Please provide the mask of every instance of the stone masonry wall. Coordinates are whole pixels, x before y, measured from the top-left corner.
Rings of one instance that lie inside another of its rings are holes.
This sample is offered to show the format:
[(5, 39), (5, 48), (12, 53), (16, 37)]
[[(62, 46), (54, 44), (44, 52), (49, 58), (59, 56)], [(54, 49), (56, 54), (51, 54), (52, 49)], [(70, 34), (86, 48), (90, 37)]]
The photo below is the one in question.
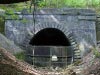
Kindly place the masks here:
[[(82, 45), (83, 47), (84, 45), (85, 51), (86, 53), (87, 51), (85, 50), (89, 50), (88, 48), (92, 46), (95, 46), (96, 44), (96, 35), (95, 22), (96, 18), (95, 13), (93, 10), (89, 9), (76, 9), (68, 8), (70, 9), (65, 8), (63, 9), (45, 9), (37, 10), (34, 16), (32, 13), (28, 13), (27, 10), (23, 10), (25, 11), (17, 14), (19, 18), (14, 20), (15, 19), (13, 19), (9, 17), (6, 19), (5, 26), (5, 32), (8, 39), (9, 37), (9, 39), (14, 41), (16, 43), (24, 47), (29, 45), (29, 41), (34, 37), (34, 33), (35, 34), (39, 31), (45, 28), (56, 28), (62, 31), (66, 36), (67, 37), (69, 38), (71, 33), (74, 33), (71, 35), (77, 43), (77, 46), (78, 44), (80, 49)], [(84, 50), (83, 48), (83, 52), (84, 54)]]

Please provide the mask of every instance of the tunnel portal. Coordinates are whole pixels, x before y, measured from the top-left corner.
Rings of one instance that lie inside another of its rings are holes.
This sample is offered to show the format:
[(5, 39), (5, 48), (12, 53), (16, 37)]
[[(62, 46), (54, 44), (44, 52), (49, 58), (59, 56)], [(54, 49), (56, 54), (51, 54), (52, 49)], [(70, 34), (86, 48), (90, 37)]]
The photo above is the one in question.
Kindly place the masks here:
[[(48, 64), (50, 65), (63, 67), (63, 66), (67, 65), (67, 63), (71, 64), (70, 63), (72, 59), (72, 52), (71, 47), (70, 49), (71, 44), (67, 37), (66, 36), (61, 30), (54, 28), (46, 28), (41, 30), (36, 34), (35, 34), (33, 38), (30, 40), (30, 44), (34, 46), (34, 56), (33, 54), (35, 61), (34, 59), (34, 64), (40, 67), (40, 66), (44, 67), (42, 66), (48, 66)], [(57, 60), (56, 62), (52, 62), (52, 60), (51, 60), (52, 56), (57, 56)], [(50, 61), (51, 61), (51, 65), (50, 64), (50, 62), (48, 63), (47, 64), (43, 64), (49, 61)]]
[[(53, 53), (58, 56), (59, 62), (60, 60), (60, 56), (61, 55), (57, 55), (57, 51), (59, 53), (61, 53), (59, 49), (60, 46), (67, 47), (72, 46), (74, 50), (71, 52), (71, 49), (68, 49), (67, 51), (67, 60), (69, 61), (71, 59), (69, 58), (72, 54), (69, 53), (72, 53), (73, 53), (73, 60), (75, 62), (80, 61), (81, 58), (85, 56), (88, 52), (87, 51), (91, 49), (88, 48), (88, 44), (92, 46), (95, 46), (96, 44), (96, 34), (95, 25), (96, 15), (94, 10), (88, 9), (82, 9), (64, 8), (56, 8), (58, 9), (52, 8), (46, 8), (40, 9), (39, 7), (39, 10), (36, 10), (33, 16), (33, 12), (26, 12), (28, 11), (27, 9), (22, 11), (21, 13), (18, 13), (19, 17), (17, 18), (18, 20), (12, 18), (11, 15), (8, 14), (8, 18), (5, 21), (5, 36), (9, 39), (13, 41), (20, 46), (21, 46), (22, 49), (26, 51), (26, 61), (29, 63), (31, 63), (31, 60), (33, 61), (33, 57), (32, 59), (30, 58), (30, 54), (32, 54), (33, 56), (32, 52), (34, 49), (34, 56), (44, 56), (48, 55), (50, 56), (45, 58), (51, 58), (50, 54), (50, 50), (52, 49), (54, 51)], [(88, 43), (84, 45), (84, 48), (87, 50), (81, 51), (80, 44), (84, 38), (84, 42)], [(23, 23), (22, 18), (26, 20), (28, 21)], [(66, 53), (63, 51), (66, 49), (61, 49), (62, 53)], [(66, 56), (62, 56), (65, 55), (66, 55), (66, 54), (62, 54), (61, 57), (65, 57), (66, 59)], [(47, 48), (47, 46), (51, 48), (51, 49), (48, 48), (47, 50), (46, 46)], [(38, 47), (40, 46), (41, 48)], [(43, 48), (44, 46), (45, 48)], [(21, 16), (23, 17), (20, 17)], [(50, 47), (51, 46), (53, 47)]]
[(31, 38), (30, 44), (36, 46), (71, 46), (71, 45), (68, 39), (63, 32), (55, 28), (44, 28), (46, 29), (40, 30), (37, 34), (36, 33), (32, 39)]

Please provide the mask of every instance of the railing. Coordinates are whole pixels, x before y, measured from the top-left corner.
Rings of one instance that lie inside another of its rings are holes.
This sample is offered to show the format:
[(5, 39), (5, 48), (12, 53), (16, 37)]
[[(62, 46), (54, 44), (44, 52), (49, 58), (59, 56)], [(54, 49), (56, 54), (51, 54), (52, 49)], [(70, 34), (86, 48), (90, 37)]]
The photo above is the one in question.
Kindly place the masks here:
[(38, 67), (52, 67), (50, 66), (55, 67), (64, 67), (68, 65), (69, 64), (73, 63), (73, 48), (71, 46), (65, 47), (67, 46), (34, 46), (33, 49), (33, 53), (27, 55), (33, 58), (33, 65), (37, 66)]

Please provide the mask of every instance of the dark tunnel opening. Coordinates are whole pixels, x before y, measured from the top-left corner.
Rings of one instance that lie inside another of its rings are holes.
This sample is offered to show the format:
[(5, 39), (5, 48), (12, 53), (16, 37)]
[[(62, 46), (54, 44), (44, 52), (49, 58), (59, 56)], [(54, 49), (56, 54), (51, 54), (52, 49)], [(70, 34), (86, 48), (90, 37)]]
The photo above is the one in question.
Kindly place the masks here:
[(68, 39), (65, 34), (61, 31), (55, 28), (46, 28), (40, 31), (36, 34), (34, 36), (30, 41), (30, 44), (34, 46), (71, 46), (71, 45)]
[[(71, 45), (70, 41), (69, 40), (66, 36), (61, 30), (54, 28), (47, 28), (40, 30), (37, 34), (36, 33), (32, 39), (31, 39), (29, 44), (33, 45), (34, 47), (34, 53), (33, 51), (34, 55), (33, 56), (35, 60), (34, 61), (33, 63), (35, 63), (33, 64), (39, 67), (48, 66), (50, 64), (54, 66), (64, 67), (66, 64), (67, 61), (67, 64), (70, 64), (72, 59), (72, 55), (73, 55), (70, 47)], [(53, 55), (56, 55), (58, 59), (56, 62), (52, 62), (51, 60), (51, 59)], [(51, 63), (47, 64), (43, 64), (47, 62), (50, 61), (51, 61)], [(44, 62), (44, 63), (40, 63), (43, 62)]]

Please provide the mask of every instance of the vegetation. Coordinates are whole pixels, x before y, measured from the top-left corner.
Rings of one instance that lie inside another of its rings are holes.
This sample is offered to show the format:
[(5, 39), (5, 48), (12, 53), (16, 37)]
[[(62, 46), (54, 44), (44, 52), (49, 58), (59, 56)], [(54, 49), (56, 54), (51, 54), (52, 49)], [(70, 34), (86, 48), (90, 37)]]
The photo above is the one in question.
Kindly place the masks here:
[(7, 5), (9, 4), (5, 5), (1, 4), (0, 7), (1, 8), (5, 10), (6, 10), (7, 14), (8, 12), (11, 13), (13, 12), (11, 11), (20, 11), (25, 8), (30, 8), (31, 4), (34, 5), (35, 4), (39, 7), (60, 7), (58, 8), (63, 7), (76, 7), (81, 8), (79, 7), (84, 8), (91, 8), (91, 7), (95, 8), (99, 8), (100, 4), (100, 0), (62, 0), (64, 1), (60, 0), (36, 0), (36, 3), (35, 0), (31, 1), (33, 2), (27, 1), (29, 2), (25, 2), (12, 4)]
[(20, 53), (15, 54), (15, 57), (20, 60), (25, 60), (25, 53), (24, 52), (20, 52)]
[[(100, 0), (62, 0), (64, 1), (60, 0), (33, 0), (32, 2), (30, 1), (18, 3), (10, 4), (5, 4), (7, 5), (2, 4), (0, 5), (0, 9), (1, 9), (5, 10), (6, 14), (12, 14), (11, 18), (13, 19), (17, 19), (19, 17), (16, 15), (14, 15), (14, 12), (18, 12), (23, 10), (24, 9), (29, 9), (29, 10), (34, 8), (34, 4), (37, 4), (35, 5), (39, 7), (37, 8), (45, 8), (43, 7), (52, 8), (60, 8), (65, 7), (63, 8), (67, 7), (80, 8), (94, 8), (99, 15), (100, 11), (100, 7), (99, 9), (100, 5)], [(0, 17), (0, 32), (5, 33), (3, 32), (4, 30), (4, 18)], [(27, 23), (25, 21), (27, 20), (23, 20), (22, 22)], [(7, 15), (4, 15), (4, 17), (7, 17)], [(34, 2), (35, 1), (37, 2)]]
[(35, 3), (37, 7), (38, 5), (38, 8), (47, 7), (54, 8), (58, 7), (57, 8), (67, 7), (82, 8), (96, 8), (94, 9), (98, 10), (100, 5), (100, 0), (62, 0), (64, 1), (60, 0), (36, 0), (36, 3), (35, 1), (34, 3), (35, 0), (31, 1), (33, 2), (28, 1), (29, 2), (25, 2), (10, 4), (5, 4), (7, 5), (2, 4), (1, 3), (0, 8), (5, 10), (7, 12), (5, 13), (13, 14), (13, 12), (22, 11), (20, 10), (26, 9), (30, 9), (31, 5), (33, 8)]
[(41, 6), (46, 6), (50, 7), (54, 6), (55, 8), (55, 6), (60, 7), (82, 7), (80, 8), (86, 7), (84, 8), (89, 7), (96, 7), (100, 6), (100, 0), (62, 0), (64, 1), (60, 0), (45, 0), (47, 1), (42, 1), (40, 2), (40, 6), (43, 5)]
[(95, 48), (94, 47), (93, 52), (96, 58), (100, 58), (100, 52)]

